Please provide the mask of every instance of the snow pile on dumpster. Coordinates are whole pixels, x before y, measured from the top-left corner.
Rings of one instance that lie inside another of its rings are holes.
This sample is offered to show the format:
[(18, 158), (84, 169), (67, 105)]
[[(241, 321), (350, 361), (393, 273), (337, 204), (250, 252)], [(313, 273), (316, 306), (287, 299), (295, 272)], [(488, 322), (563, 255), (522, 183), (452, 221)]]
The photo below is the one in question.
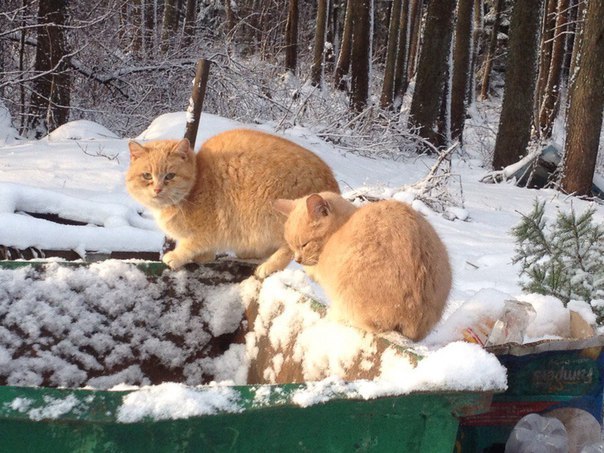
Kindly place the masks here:
[[(302, 271), (289, 269), (270, 277), (262, 283), (255, 279), (234, 275), (232, 268), (165, 271), (154, 276), (144, 272), (137, 264), (111, 260), (84, 266), (70, 265), (58, 262), (0, 270), (2, 293), (0, 307), (0, 382), (5, 385), (107, 389), (120, 384), (136, 386), (176, 382), (192, 386), (225, 381), (230, 384), (267, 384), (330, 380), (332, 386), (344, 381), (361, 380), (362, 384), (349, 387), (350, 394), (367, 397), (424, 390), (492, 390), (506, 387), (505, 372), (494, 356), (478, 346), (462, 342), (445, 343), (428, 348), (406, 342), (398, 336), (377, 336), (327, 319), (314, 288)], [(466, 366), (457, 366), (462, 359)]]

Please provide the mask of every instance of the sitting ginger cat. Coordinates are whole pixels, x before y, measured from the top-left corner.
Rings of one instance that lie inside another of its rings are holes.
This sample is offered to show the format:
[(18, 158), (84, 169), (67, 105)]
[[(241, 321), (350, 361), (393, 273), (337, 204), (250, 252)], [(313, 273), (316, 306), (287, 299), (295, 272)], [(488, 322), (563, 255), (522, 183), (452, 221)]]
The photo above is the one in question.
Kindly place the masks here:
[(273, 204), (277, 210), (288, 216), (285, 226), (285, 238), (295, 255), (295, 260), (304, 265), (306, 272), (321, 285), (330, 300), (329, 316), (365, 330), (376, 332), (395, 330), (415, 341), (422, 339), (440, 319), (451, 287), (451, 270), (446, 248), (428, 221), (408, 205), (392, 200), (371, 203), (358, 208), (337, 194), (324, 192), (293, 200), (278, 200)]
[(297, 198), (316, 191), (340, 191), (331, 169), (317, 156), (308, 150), (285, 139), (258, 131), (241, 129), (224, 132), (206, 141), (196, 155), (190, 147), (188, 140), (158, 140), (142, 145), (133, 141), (129, 144), (131, 160), (126, 176), (126, 186), (131, 196), (150, 209), (163, 231), (177, 242), (176, 248), (164, 255), (163, 261), (174, 270), (189, 262), (203, 263), (215, 259), (215, 253), (222, 251), (234, 251), (238, 257), (246, 259), (266, 259), (256, 270), (256, 275), (261, 278), (286, 267), (293, 255), (283, 238), (284, 218), (272, 209), (272, 201), (278, 198)]

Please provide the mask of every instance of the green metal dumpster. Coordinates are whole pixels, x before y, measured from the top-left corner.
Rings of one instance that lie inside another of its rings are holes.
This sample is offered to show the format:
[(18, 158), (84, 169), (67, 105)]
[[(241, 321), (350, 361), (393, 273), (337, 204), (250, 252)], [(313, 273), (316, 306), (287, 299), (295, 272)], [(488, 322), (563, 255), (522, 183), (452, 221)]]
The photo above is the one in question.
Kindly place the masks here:
[[(166, 384), (176, 375), (164, 373), (159, 363), (159, 369), (151, 386), (114, 391), (104, 390), (54, 388), (46, 386), (0, 386), (0, 452), (138, 452), (233, 451), (237, 452), (308, 451), (450, 452), (454, 446), (460, 417), (479, 414), (488, 410), (493, 392), (415, 393), (368, 399), (343, 391), (332, 392), (315, 404), (301, 404), (298, 395), (314, 391), (312, 383), (272, 385), (202, 385)], [(195, 279), (211, 285), (244, 280), (253, 268), (240, 263), (214, 264), (214, 272), (195, 274)], [(161, 396), (165, 385), (175, 385), (187, 398), (170, 402), (172, 409), (152, 399), (146, 402), (147, 411), (134, 416), (128, 415), (129, 402), (151, 389)], [(43, 274), (46, 264), (0, 261), (0, 268)], [(164, 266), (160, 263), (133, 263), (152, 280), (165, 279)], [(240, 341), (243, 333), (240, 328), (230, 334), (221, 336), (220, 341), (211, 344), (201, 352), (215, 351), (226, 343)], [(200, 410), (180, 411), (178, 405), (185, 406), (191, 401), (211, 401)], [(228, 394), (228, 405), (212, 404), (211, 397), (216, 390)], [(83, 264), (57, 263), (53, 266), (79, 266)]]
[[(478, 413), (488, 409), (490, 395), (477, 393), (419, 394), (369, 400), (352, 400), (335, 395), (329, 402), (302, 408), (291, 401), (292, 393), (304, 388), (303, 384), (271, 387), (271, 400), (259, 405), (254, 402), (260, 388), (264, 395), (267, 390), (256, 386), (241, 386), (232, 388), (238, 395), (239, 413), (218, 412), (213, 414), (174, 420), (156, 420), (149, 418), (133, 423), (119, 422), (119, 409), (129, 392), (4, 387), (0, 388), (0, 452), (147, 452), (225, 451), (244, 452), (294, 451), (353, 451), (448, 452), (452, 450), (458, 427), (458, 416)], [(57, 402), (71, 401), (71, 409), (51, 418), (44, 418), (45, 407)], [(22, 401), (28, 401), (27, 411), (20, 410)]]

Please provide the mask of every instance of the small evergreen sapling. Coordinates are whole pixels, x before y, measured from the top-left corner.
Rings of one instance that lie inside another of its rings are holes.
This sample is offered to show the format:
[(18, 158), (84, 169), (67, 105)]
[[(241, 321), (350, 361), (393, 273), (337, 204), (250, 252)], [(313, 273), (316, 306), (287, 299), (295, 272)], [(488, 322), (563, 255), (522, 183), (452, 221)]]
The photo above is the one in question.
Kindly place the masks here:
[(528, 277), (522, 282), (523, 290), (556, 296), (566, 304), (571, 300), (581, 300), (591, 303), (598, 314), (599, 322), (604, 321), (604, 228), (593, 220), (594, 210), (590, 209), (581, 215), (577, 215), (574, 210), (567, 214), (560, 212), (554, 224), (548, 224), (544, 217), (545, 203), (536, 202), (530, 215), (522, 215), (522, 221), (511, 230), (516, 239), (516, 254), (512, 262), (521, 264), (520, 276)]

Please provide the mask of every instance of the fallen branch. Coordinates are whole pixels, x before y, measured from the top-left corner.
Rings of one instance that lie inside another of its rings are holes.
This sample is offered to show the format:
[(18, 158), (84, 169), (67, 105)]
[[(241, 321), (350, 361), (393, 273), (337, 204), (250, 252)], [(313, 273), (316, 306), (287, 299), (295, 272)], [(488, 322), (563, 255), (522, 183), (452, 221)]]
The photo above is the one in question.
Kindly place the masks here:
[(493, 171), (488, 173), (480, 179), (480, 182), (491, 183), (498, 183), (507, 181), (515, 175), (526, 166), (527, 168), (521, 177), (533, 166), (529, 164), (535, 163), (541, 153), (541, 150), (536, 150), (531, 152), (526, 156), (517, 162), (506, 167), (501, 170)]
[[(454, 176), (451, 172), (451, 157), (459, 146), (459, 142), (456, 142), (444, 151), (439, 152), (437, 160), (432, 166), (426, 176), (417, 182), (405, 188), (413, 193), (416, 199), (420, 200), (427, 204), (430, 208), (437, 212), (443, 213), (449, 205), (458, 206), (463, 207), (463, 190), (460, 179), (460, 187), (459, 196), (462, 200), (458, 200), (453, 197), (449, 188), (449, 180)], [(445, 161), (448, 165), (448, 168), (442, 168)]]

